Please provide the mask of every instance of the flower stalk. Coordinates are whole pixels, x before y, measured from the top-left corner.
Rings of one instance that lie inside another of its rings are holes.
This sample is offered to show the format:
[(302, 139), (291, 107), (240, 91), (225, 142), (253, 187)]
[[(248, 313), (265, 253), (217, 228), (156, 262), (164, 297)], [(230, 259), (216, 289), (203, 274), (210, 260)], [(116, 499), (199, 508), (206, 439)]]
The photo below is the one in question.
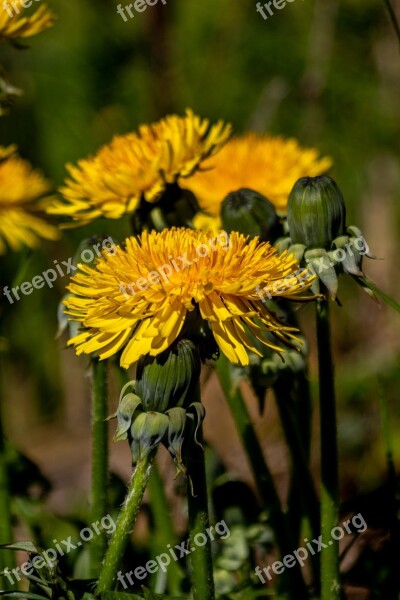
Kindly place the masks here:
[[(108, 486), (108, 462), (107, 411), (107, 362), (93, 359), (92, 364), (92, 384), (93, 388), (92, 395), (92, 503), (91, 518), (93, 523), (100, 521), (108, 512), (107, 492)], [(104, 532), (94, 538), (91, 545), (90, 554), (90, 568), (92, 577), (97, 577), (101, 563), (105, 553), (107, 541)]]
[(339, 600), (341, 596), (340, 591), (339, 552), (339, 542), (332, 539), (331, 532), (333, 528), (337, 526), (339, 517), (339, 482), (336, 413), (333, 360), (331, 346), (331, 340), (328, 299), (318, 300), (316, 318), (319, 365), (320, 426), (321, 438), (321, 528), (322, 540), (330, 543), (321, 553), (321, 600)]
[[(192, 551), (190, 555), (192, 571), (191, 573), (193, 597), (194, 600), (214, 600), (215, 596), (214, 588), (212, 555), (211, 548), (211, 542), (207, 535), (207, 543), (203, 546), (196, 545), (196, 536), (201, 533), (202, 537), (209, 526), (208, 499), (204, 453), (204, 449), (197, 445), (194, 445), (187, 460), (188, 490), (188, 504), (190, 539), (190, 547)], [(199, 435), (202, 440), (202, 433), (200, 430)]]
[(137, 464), (130, 483), (124, 504), (117, 521), (115, 530), (108, 549), (101, 570), (97, 590), (97, 594), (114, 589), (114, 581), (119, 568), (123, 559), (130, 535), (138, 514), (148, 482), (156, 451), (153, 451), (144, 456)]
[[(264, 458), (263, 452), (257, 437), (242, 395), (239, 390), (232, 387), (229, 370), (229, 364), (222, 355), (216, 363), (216, 369), (236, 426), (246, 452), (259, 495), (262, 501), (263, 507), (267, 508), (270, 515), (271, 525), (275, 531), (277, 544), (282, 557), (291, 552), (297, 545), (297, 540), (292, 539), (288, 520), (282, 509), (281, 504), (272, 476)], [(299, 567), (296, 565), (289, 573), (290, 579), (287, 583), (292, 597), (299, 600), (308, 598), (308, 593)]]

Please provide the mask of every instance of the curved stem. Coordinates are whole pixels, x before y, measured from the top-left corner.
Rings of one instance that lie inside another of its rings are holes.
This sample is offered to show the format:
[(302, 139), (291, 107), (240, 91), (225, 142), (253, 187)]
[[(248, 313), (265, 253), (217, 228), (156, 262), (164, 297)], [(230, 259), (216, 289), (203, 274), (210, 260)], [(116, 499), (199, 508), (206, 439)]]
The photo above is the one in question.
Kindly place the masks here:
[[(292, 553), (297, 547), (297, 540), (292, 539), (288, 518), (283, 512), (278, 494), (271, 474), (264, 457), (263, 452), (255, 432), (244, 400), (240, 391), (232, 387), (229, 369), (229, 363), (222, 355), (216, 363), (216, 369), (239, 434), (242, 440), (244, 449), (247, 455), (261, 500), (264, 508), (269, 510), (271, 525), (274, 529), (276, 536), (276, 541), (282, 556)], [(287, 586), (290, 590), (291, 597), (301, 600), (309, 597), (305, 583), (302, 577), (300, 568), (297, 564), (286, 573), (289, 579)]]
[(340, 600), (339, 546), (338, 541), (333, 539), (331, 533), (333, 528), (338, 525), (339, 513), (339, 484), (336, 413), (333, 360), (331, 346), (331, 342), (328, 300), (320, 300), (317, 305), (317, 314), (316, 318), (319, 368), (320, 421), (321, 441), (321, 528), (322, 540), (328, 546), (321, 551), (321, 600)]
[[(196, 444), (191, 450), (187, 463), (188, 487), (188, 507), (189, 517), (191, 560), (192, 571), (191, 571), (193, 595), (193, 600), (214, 600), (215, 596), (214, 589), (212, 556), (211, 549), (211, 542), (206, 530), (209, 526), (208, 504), (208, 500), (205, 465), (204, 454), (204, 450)], [(202, 547), (195, 537), (200, 534), (203, 540), (205, 535), (207, 542)], [(201, 440), (201, 432), (199, 432), (199, 437)]]
[(137, 464), (131, 480), (126, 498), (118, 519), (115, 530), (108, 549), (101, 569), (99, 581), (97, 589), (97, 594), (114, 588), (114, 581), (123, 558), (133, 526), (136, 520), (148, 481), (155, 456), (155, 452), (153, 451), (145, 457)]
[[(107, 362), (94, 359), (92, 363), (92, 384), (93, 388), (92, 395), (92, 507), (91, 514), (92, 524), (101, 521), (108, 511), (107, 493), (108, 485), (108, 461), (107, 410)], [(97, 577), (102, 560), (106, 551), (107, 543), (105, 533), (103, 532), (94, 538), (90, 547), (90, 568), (92, 577)]]

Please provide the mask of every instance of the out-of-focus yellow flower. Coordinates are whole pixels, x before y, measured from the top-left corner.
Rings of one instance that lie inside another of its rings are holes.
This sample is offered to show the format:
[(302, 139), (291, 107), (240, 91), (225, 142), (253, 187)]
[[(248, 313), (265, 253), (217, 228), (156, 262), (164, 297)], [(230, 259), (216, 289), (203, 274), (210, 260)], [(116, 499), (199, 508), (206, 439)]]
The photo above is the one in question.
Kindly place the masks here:
[(29, 16), (27, 16), (27, 8), (24, 7), (21, 0), (13, 0), (12, 2), (6, 1), (0, 3), (0, 40), (6, 41), (15, 40), (19, 38), (24, 38), (33, 36), (52, 26), (55, 21), (56, 17), (48, 8), (45, 4), (39, 7), (38, 10)]
[(74, 276), (68, 288), (72, 294), (65, 301), (68, 315), (83, 325), (84, 330), (68, 342), (76, 347), (77, 354), (97, 353), (103, 360), (122, 350), (121, 366), (127, 368), (145, 354), (155, 356), (167, 349), (178, 337), (185, 325), (185, 336), (190, 338), (188, 315), (191, 323), (197, 322), (196, 315), (208, 323), (216, 342), (230, 361), (244, 365), (248, 364), (248, 349), (260, 355), (254, 339), (278, 351), (283, 350), (271, 340), (289, 342), (296, 330), (278, 321), (263, 301), (266, 296), (286, 298), (297, 301), (312, 298), (299, 295), (309, 288), (312, 279), (304, 268), (299, 277), (298, 264), (294, 256), (284, 252), (280, 255), (269, 243), (259, 243), (258, 238), (251, 240), (240, 234), (221, 232), (215, 237), (211, 234), (183, 228), (173, 228), (160, 232), (143, 232), (139, 238), (131, 237), (126, 240), (125, 249), (117, 247), (115, 253), (104, 253), (94, 267), (79, 265), (81, 272)]
[(8, 245), (12, 250), (17, 251), (26, 246), (33, 248), (39, 246), (40, 238), (55, 240), (59, 238), (59, 231), (38, 215), (46, 209), (47, 204), (53, 200), (50, 196), (51, 188), (49, 184), (40, 173), (32, 169), (29, 163), (19, 157), (15, 153), (15, 145), (7, 148), (0, 147), (0, 255), (5, 253)]
[(138, 133), (116, 136), (109, 145), (104, 146), (95, 156), (79, 161), (78, 166), (66, 165), (71, 176), (60, 190), (67, 203), (57, 202), (50, 210), (51, 214), (68, 217), (78, 225), (84, 225), (99, 217), (115, 219), (135, 211), (142, 196), (150, 203), (156, 202), (168, 184), (179, 183), (184, 179), (192, 175), (205, 159), (215, 154), (231, 135), (231, 127), (221, 121), (209, 128), (209, 120), (203, 120), (188, 109), (186, 115), (182, 117), (171, 115), (154, 124), (140, 126)]
[(331, 158), (320, 158), (317, 150), (302, 148), (295, 139), (287, 139), (280, 137), (274, 137), (267, 134), (261, 135), (254, 133), (250, 133), (245, 135), (232, 138), (216, 156), (208, 160), (202, 165), (202, 169), (185, 182), (185, 187), (191, 190), (196, 196), (202, 210), (210, 216), (219, 219), (221, 203), (228, 194), (242, 188), (248, 188), (254, 190), (267, 197), (275, 206), (278, 214), (285, 214), (288, 197), (291, 190), (298, 178), (305, 176), (315, 176), (323, 173), (329, 169), (332, 164)]

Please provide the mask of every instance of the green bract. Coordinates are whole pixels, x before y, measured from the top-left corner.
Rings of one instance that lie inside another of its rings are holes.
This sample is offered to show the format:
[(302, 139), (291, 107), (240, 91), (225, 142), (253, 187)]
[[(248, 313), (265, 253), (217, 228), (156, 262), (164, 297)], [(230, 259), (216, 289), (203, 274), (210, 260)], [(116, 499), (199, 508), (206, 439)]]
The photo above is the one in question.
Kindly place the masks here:
[(184, 406), (188, 399), (192, 398), (200, 377), (201, 363), (197, 350), (193, 343), (188, 340), (181, 340), (170, 349), (154, 357), (148, 355), (139, 359), (137, 371), (136, 393), (140, 396), (145, 410), (151, 410), (164, 412), (171, 406)]

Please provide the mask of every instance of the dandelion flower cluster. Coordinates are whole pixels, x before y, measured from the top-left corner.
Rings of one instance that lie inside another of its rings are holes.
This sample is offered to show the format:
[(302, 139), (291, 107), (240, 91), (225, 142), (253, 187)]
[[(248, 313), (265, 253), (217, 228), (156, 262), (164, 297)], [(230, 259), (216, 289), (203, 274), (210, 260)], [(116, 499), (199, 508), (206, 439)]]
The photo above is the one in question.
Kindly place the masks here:
[[(122, 350), (121, 364), (125, 369), (145, 355), (155, 356), (167, 349), (178, 337), (184, 326), (188, 314), (198, 311), (202, 319), (208, 322), (216, 342), (231, 362), (248, 365), (248, 350), (260, 354), (256, 340), (279, 351), (280, 347), (271, 341), (274, 337), (277, 342), (290, 342), (296, 330), (281, 323), (269, 310), (256, 291), (261, 289), (272, 297), (300, 300), (311, 298), (300, 294), (309, 288), (312, 280), (303, 269), (299, 278), (298, 264), (294, 256), (285, 252), (279, 256), (274, 247), (234, 232), (228, 236), (224, 231), (218, 236), (188, 229), (174, 228), (160, 232), (145, 232), (138, 238), (127, 238), (124, 248), (117, 246), (114, 253), (105, 253), (94, 266), (80, 265), (80, 272), (74, 276), (68, 288), (71, 294), (65, 301), (68, 316), (83, 325), (83, 331), (68, 342), (76, 348), (77, 354), (97, 354), (103, 360)], [(168, 270), (159, 268), (169, 264), (168, 277), (161, 275)]]

